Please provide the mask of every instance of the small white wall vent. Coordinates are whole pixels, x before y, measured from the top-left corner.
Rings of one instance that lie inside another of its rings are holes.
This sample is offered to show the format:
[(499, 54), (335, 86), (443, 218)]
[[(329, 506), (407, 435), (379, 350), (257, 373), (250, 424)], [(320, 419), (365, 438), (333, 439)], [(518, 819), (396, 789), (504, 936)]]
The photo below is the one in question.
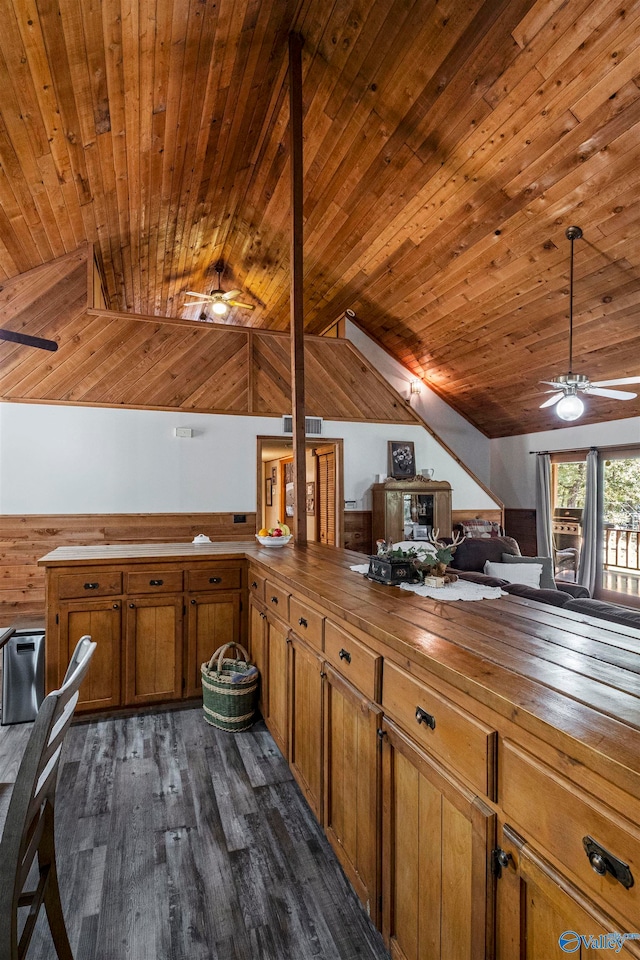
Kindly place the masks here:
[[(308, 436), (321, 436), (323, 420), (319, 417), (305, 417), (305, 434)], [(283, 434), (292, 434), (293, 430), (292, 415), (283, 415)]]

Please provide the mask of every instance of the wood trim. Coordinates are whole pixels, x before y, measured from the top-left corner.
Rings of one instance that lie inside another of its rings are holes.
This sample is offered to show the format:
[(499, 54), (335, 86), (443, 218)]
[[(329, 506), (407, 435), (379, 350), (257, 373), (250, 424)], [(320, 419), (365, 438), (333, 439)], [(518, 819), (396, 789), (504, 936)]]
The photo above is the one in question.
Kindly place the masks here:
[[(412, 416), (449, 455), (465, 472), (498, 506), (500, 510), (504, 510), (504, 505), (483, 481), (478, 478), (473, 472), (427, 423), (422, 416), (410, 407)], [(389, 391), (401, 400), (404, 400), (401, 396), (375, 368), (350, 340), (348, 341), (351, 349), (357, 357), (369, 366), (372, 372)], [(447, 405), (451, 406), (450, 401), (446, 400)], [(408, 405), (406, 399), (402, 402)], [(393, 358), (397, 363), (397, 358)]]

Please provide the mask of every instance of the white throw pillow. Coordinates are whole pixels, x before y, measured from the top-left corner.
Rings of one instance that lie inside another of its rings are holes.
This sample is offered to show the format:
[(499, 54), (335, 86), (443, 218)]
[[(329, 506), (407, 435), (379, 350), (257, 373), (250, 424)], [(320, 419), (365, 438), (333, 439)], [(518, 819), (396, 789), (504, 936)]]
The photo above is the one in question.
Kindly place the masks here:
[(509, 583), (516, 583), (539, 588), (543, 568), (541, 564), (530, 563), (524, 564), (513, 564), (494, 562), (487, 560), (484, 566), (484, 573), (490, 576), (503, 579)]

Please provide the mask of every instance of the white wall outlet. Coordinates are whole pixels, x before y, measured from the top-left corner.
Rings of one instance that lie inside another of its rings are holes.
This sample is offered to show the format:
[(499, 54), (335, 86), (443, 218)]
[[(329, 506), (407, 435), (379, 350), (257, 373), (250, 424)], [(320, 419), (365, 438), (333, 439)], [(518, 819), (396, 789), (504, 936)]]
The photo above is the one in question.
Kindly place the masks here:
[(186, 427), (176, 427), (175, 430), (175, 436), (183, 438), (189, 438), (193, 437), (193, 429)]

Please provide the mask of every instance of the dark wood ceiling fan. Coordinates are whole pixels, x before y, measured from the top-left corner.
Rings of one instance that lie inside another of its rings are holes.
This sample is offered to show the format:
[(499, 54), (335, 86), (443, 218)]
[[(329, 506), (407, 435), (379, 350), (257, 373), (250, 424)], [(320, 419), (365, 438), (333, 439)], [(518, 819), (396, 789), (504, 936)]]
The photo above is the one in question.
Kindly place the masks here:
[(57, 351), (58, 347), (58, 343), (51, 340), (12, 331), (0, 328), (0, 340), (3, 340), (42, 349), (53, 352)]

